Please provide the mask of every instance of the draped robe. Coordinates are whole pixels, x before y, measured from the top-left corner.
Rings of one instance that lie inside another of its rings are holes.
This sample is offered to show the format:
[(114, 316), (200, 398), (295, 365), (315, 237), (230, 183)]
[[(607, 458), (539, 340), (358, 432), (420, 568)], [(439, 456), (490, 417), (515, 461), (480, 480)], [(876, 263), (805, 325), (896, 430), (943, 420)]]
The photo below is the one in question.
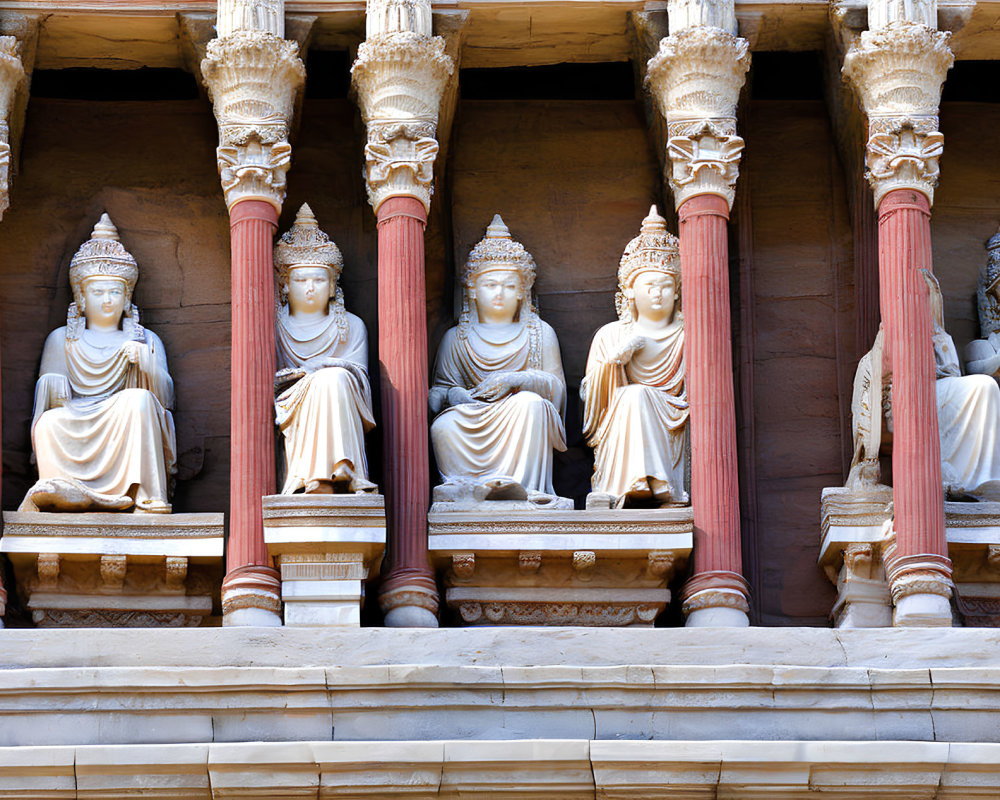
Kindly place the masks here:
[(992, 376), (976, 374), (962, 376), (953, 339), (939, 327), (934, 333), (934, 347), (936, 366), (936, 394), (941, 450), (943, 482), (947, 491), (973, 494), (989, 500), (1000, 500), (1000, 387)]
[(474, 323), (468, 326), (468, 338), (458, 337), (458, 328), (452, 328), (445, 334), (438, 352), (432, 391), (444, 391), (456, 387), (473, 390), (493, 374), (500, 372), (527, 373), (530, 385), (494, 401), (477, 400), (452, 406), (440, 412), (431, 425), (431, 436), (438, 467), (445, 483), (468, 481), (480, 483), (499, 478), (513, 480), (528, 492), (555, 495), (552, 483), (553, 450), (566, 450), (565, 428), (562, 416), (565, 402), (565, 383), (557, 339), (552, 327), (537, 319), (538, 346), (541, 352), (540, 369), (530, 367), (532, 328), (527, 323), (493, 324)]
[[(363, 434), (375, 426), (367, 368), (367, 333), (363, 322), (353, 314), (342, 312), (347, 321), (347, 336), (342, 342), (336, 314), (332, 311), (314, 323), (302, 323), (289, 314), (287, 306), (280, 310), (276, 324), (277, 364), (279, 370), (287, 369), (305, 372), (303, 376), (281, 391), (275, 399), (276, 421), (284, 437), (286, 464), (286, 477), (281, 493), (293, 493), (314, 480), (330, 480), (336, 465), (346, 460), (355, 475), (353, 489), (376, 489), (367, 480), (368, 471)], [(344, 362), (339, 366), (324, 366), (324, 358), (336, 358)]]
[[(651, 331), (617, 320), (602, 327), (596, 334), (591, 347), (581, 392), (584, 403), (583, 431), (589, 445), (595, 449), (595, 469), (591, 484), (594, 490), (621, 498), (631, 495), (656, 498), (662, 502), (687, 503), (688, 496), (684, 486), (685, 460), (689, 413), (684, 380), (684, 330), (682, 325), (668, 326), (659, 331)], [(627, 341), (638, 334), (649, 340), (625, 365), (615, 364), (613, 358)]]
[(176, 438), (171, 411), (174, 395), (162, 341), (151, 331), (143, 330), (137, 364), (130, 364), (122, 345), (134, 340), (120, 330), (117, 336), (101, 338), (84, 328), (77, 339), (67, 339), (65, 326), (51, 332), (44, 346), (39, 379), (36, 384), (32, 439), (41, 481), (60, 478), (79, 484), (89, 492), (116, 498), (131, 497), (138, 509), (168, 502), (168, 478), (176, 469)]

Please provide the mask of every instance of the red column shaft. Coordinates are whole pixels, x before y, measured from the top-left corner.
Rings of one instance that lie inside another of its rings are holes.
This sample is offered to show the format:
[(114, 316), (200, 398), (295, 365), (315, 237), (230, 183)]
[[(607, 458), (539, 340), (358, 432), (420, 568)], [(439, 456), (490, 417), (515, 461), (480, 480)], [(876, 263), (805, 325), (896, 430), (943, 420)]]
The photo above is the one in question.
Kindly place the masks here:
[(384, 453), (384, 489), (386, 497), (388, 546), (391, 569), (382, 586), (383, 610), (389, 610), (385, 598), (406, 587), (420, 587), (436, 596), (436, 584), (428, 562), (426, 529), (430, 487), (428, 440), (428, 380), (424, 238), (427, 211), (416, 198), (401, 196), (386, 199), (378, 209), (379, 356), (381, 367), (381, 389)]
[(940, 445), (937, 412), (931, 314), (926, 283), (919, 270), (932, 268), (929, 201), (922, 193), (911, 190), (896, 190), (885, 194), (879, 206), (879, 268), (881, 287), (881, 310), (892, 366), (893, 424), (893, 450), (892, 455), (897, 556), (904, 557), (920, 554), (947, 555), (942, 487)]
[(227, 564), (229, 574), (242, 567), (271, 567), (272, 563), (264, 542), (261, 497), (275, 492), (273, 400), (273, 384), (275, 368), (274, 322), (275, 306), (272, 245), (278, 219), (277, 210), (267, 202), (246, 199), (231, 208), (232, 276), (231, 464), (230, 505), (230, 527)]
[(730, 573), (739, 579), (732, 588), (742, 585), (734, 393), (731, 342), (731, 324), (728, 267), (728, 204), (724, 198), (713, 195), (698, 195), (684, 202), (679, 209), (680, 246), (682, 270), (682, 299), (685, 318), (685, 357), (687, 390), (690, 407), (691, 457), (691, 490), (694, 519), (693, 577), (687, 590), (709, 588), (709, 584), (698, 578), (706, 573)]

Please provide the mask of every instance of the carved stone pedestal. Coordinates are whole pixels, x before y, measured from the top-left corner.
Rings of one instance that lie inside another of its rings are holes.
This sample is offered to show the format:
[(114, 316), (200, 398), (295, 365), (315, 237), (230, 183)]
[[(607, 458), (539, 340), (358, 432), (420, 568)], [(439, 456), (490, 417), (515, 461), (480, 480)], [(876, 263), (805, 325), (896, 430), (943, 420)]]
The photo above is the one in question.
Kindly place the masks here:
[(522, 511), (495, 516), (469, 512), (430, 513), (428, 519), (430, 557), (446, 588), (446, 603), (461, 625), (512, 625), (651, 626), (672, 599), (668, 585), (676, 569), (685, 563), (692, 549), (692, 514), (690, 508), (654, 510)]
[(364, 598), (364, 582), (378, 573), (385, 547), (386, 535), (384, 496), (374, 494), (327, 495), (267, 495), (263, 499), (264, 538), (270, 554), (280, 569), (285, 625), (305, 627), (360, 627), (360, 612)]
[(4, 512), (4, 534), (0, 542), (0, 552), (6, 553), (14, 567), (18, 591), (25, 600), (35, 623), (41, 627), (172, 627), (201, 625), (212, 612), (213, 600), (222, 574), (223, 514), (181, 514), (159, 515), (102, 513), (73, 514)]
[[(892, 518), (892, 489), (881, 487), (870, 493), (860, 495), (839, 487), (824, 489), (822, 504), (822, 541), (819, 562), (838, 589), (838, 597), (831, 614), (835, 627), (880, 627), (893, 625), (893, 606), (883, 561), (893, 541)], [(946, 502), (944, 506), (948, 556), (952, 560), (956, 610), (961, 624), (972, 627), (1000, 627), (1000, 503), (970, 503)]]

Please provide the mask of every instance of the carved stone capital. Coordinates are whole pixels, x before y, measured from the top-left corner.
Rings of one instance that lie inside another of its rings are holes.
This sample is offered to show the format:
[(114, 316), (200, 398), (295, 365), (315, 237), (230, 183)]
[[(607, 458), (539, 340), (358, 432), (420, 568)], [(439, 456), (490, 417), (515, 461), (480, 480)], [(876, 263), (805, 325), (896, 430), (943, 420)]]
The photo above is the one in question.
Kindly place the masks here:
[(876, 118), (871, 120), (869, 126), (869, 138), (866, 148), (866, 175), (873, 190), (876, 208), (887, 193), (899, 189), (913, 189), (921, 192), (933, 203), (934, 190), (940, 176), (939, 159), (943, 152), (944, 137), (937, 129), (937, 117), (926, 118)]
[(874, 191), (876, 207), (885, 194), (896, 189), (910, 189), (922, 192), (931, 202), (939, 174), (938, 160), (943, 151), (943, 137), (937, 129), (937, 117), (942, 85), (954, 58), (949, 43), (950, 33), (935, 30), (925, 24), (899, 19), (864, 32), (855, 40), (844, 59), (843, 77), (853, 85), (869, 121), (869, 139), (866, 150), (867, 174)]
[(16, 90), (26, 76), (19, 54), (19, 46), (16, 38), (12, 36), (0, 36), (0, 219), (2, 219), (3, 213), (9, 206), (9, 187), (11, 152), (9, 137), (9, 118)]
[(407, 31), (395, 31), (376, 35), (361, 44), (352, 71), (352, 84), (368, 133), (368, 143), (365, 150), (368, 197), (375, 211), (390, 196), (411, 196), (420, 200), (429, 212), (433, 178), (433, 168), (438, 149), (435, 138), (440, 104), (448, 80), (454, 70), (454, 62), (445, 52), (445, 39)]
[(671, 162), (669, 183), (674, 196), (675, 204), (678, 208), (687, 200), (697, 195), (712, 194), (725, 198), (731, 210), (735, 199), (735, 187), (739, 172), (739, 163), (744, 146), (744, 140), (736, 134), (735, 119), (721, 120), (696, 120), (669, 124), (667, 152)]
[(670, 182), (676, 206), (699, 194), (714, 194), (724, 197), (732, 208), (740, 156), (745, 142), (736, 134), (736, 107), (750, 62), (749, 43), (720, 28), (700, 26), (687, 28), (662, 39), (659, 50), (648, 62), (645, 82), (668, 125), (667, 151), (672, 163)]
[(297, 44), (266, 32), (243, 30), (221, 39), (210, 40), (201, 68), (218, 123), (220, 142), (217, 152), (218, 165), (227, 204), (230, 209), (241, 200), (251, 199), (269, 202), (280, 211), (285, 195), (285, 175), (290, 165), (291, 147), (287, 140), (296, 96), (304, 84), (305, 68), (297, 53)]

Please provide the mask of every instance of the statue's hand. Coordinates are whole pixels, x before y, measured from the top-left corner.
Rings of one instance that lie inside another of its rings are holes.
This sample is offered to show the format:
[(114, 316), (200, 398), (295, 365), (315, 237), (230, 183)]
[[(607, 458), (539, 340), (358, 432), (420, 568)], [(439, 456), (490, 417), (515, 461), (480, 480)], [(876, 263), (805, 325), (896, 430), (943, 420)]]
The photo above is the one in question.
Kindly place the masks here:
[(511, 372), (496, 372), (487, 378), (471, 391), (472, 398), (488, 402), (498, 400), (520, 388), (524, 382), (524, 376)]
[(622, 365), (627, 364), (635, 354), (649, 343), (649, 338), (642, 336), (634, 336), (623, 344), (611, 359), (613, 364)]
[(447, 394), (447, 400), (448, 406), (454, 406), (466, 403), (474, 402), (474, 399), (468, 390), (463, 387), (449, 387)]
[(305, 371), (297, 368), (285, 368), (275, 372), (274, 383), (275, 391), (279, 391), (285, 386), (305, 376)]
[(320, 368), (338, 367), (345, 369), (349, 369), (354, 366), (353, 362), (344, 359), (332, 357), (324, 357), (320, 359)]
[(129, 364), (139, 364), (141, 356), (145, 346), (142, 342), (134, 341), (127, 341), (122, 346), (121, 351), (125, 356)]

